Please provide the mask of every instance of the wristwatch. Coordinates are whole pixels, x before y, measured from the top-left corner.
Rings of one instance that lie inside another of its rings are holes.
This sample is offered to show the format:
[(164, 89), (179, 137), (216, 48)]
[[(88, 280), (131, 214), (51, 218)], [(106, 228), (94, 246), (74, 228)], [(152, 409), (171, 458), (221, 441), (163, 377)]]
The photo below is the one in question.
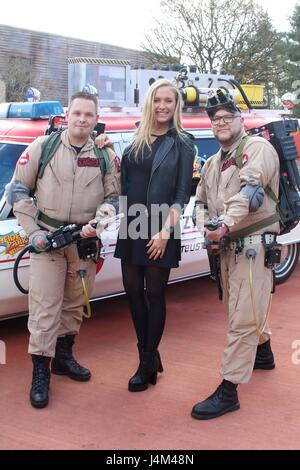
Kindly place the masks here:
[(168, 225), (170, 224), (166, 224), (165, 223), (164, 228), (167, 232), (171, 234), (174, 233), (174, 226)]

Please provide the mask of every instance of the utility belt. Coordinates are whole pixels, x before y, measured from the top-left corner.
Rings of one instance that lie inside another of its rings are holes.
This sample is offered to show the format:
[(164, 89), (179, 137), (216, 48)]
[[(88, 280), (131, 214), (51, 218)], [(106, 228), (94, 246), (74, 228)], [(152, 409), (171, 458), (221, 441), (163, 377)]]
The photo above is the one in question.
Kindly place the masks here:
[(272, 233), (264, 233), (266, 234), (248, 236), (243, 238), (239, 238), (230, 242), (230, 249), (233, 250), (240, 246), (241, 244), (248, 247), (253, 245), (257, 245), (262, 243), (265, 246), (274, 245), (275, 242), (276, 244), (276, 234)]
[(38, 220), (44, 223), (49, 226), (54, 227), (52, 228), (58, 229), (62, 226), (66, 226), (71, 224), (71, 222), (60, 221), (56, 219), (50, 217), (40, 211), (39, 210), (38, 216)]
[[(249, 262), (249, 281), (252, 304), (253, 312), (253, 316), (258, 334), (261, 336), (266, 326), (268, 317), (270, 311), (272, 295), (275, 291), (275, 269), (276, 264), (280, 263), (281, 253), (281, 245), (277, 243), (277, 234), (268, 232), (260, 235), (249, 235), (246, 231), (249, 227), (244, 230), (245, 236), (231, 239), (229, 234), (224, 236), (217, 242), (212, 242), (206, 237), (204, 246), (207, 250), (209, 257), (212, 270), (217, 282), (219, 293), (219, 298), (222, 299), (223, 295), (223, 289), (221, 284), (220, 267), (220, 255), (225, 252), (233, 251), (235, 255), (235, 263), (238, 263), (238, 256), (245, 251), (245, 256)], [(272, 270), (273, 284), (270, 294), (268, 306), (264, 321), (261, 325), (258, 320), (257, 312), (254, 293), (253, 272), (253, 264), (257, 255), (257, 248), (262, 244), (265, 252), (264, 261), (265, 267)], [(212, 231), (216, 230), (221, 226), (222, 222), (219, 218), (215, 218), (206, 222), (203, 226)], [(262, 229), (256, 226), (255, 230)], [(237, 234), (243, 235), (240, 230)], [(250, 227), (253, 231), (253, 226)]]
[(211, 242), (207, 239), (205, 239), (204, 248), (206, 248), (209, 255), (217, 255), (226, 252), (231, 251), (235, 252), (236, 257), (246, 249), (248, 250), (252, 248), (255, 249), (255, 246), (262, 244), (265, 250), (265, 267), (273, 269), (276, 264), (280, 263), (281, 253), (281, 244), (277, 244), (277, 234), (273, 233), (263, 233), (265, 234), (242, 237), (232, 240), (226, 235), (219, 240), (219, 242)]

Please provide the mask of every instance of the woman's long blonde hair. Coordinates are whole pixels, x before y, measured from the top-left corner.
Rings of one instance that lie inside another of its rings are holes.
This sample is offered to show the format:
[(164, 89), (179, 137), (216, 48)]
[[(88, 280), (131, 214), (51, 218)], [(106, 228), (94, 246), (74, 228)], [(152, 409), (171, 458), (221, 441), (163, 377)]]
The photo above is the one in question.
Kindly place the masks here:
[(159, 79), (150, 86), (146, 95), (142, 112), (141, 121), (132, 141), (130, 148), (130, 154), (134, 154), (134, 158), (137, 158), (138, 152), (143, 151), (145, 146), (151, 147), (151, 135), (153, 132), (155, 124), (154, 103), (155, 94), (160, 87), (167, 87), (171, 89), (175, 95), (176, 105), (172, 121), (173, 126), (178, 133), (179, 134), (183, 133), (181, 122), (182, 114), (182, 103), (180, 91), (172, 82), (166, 79)]

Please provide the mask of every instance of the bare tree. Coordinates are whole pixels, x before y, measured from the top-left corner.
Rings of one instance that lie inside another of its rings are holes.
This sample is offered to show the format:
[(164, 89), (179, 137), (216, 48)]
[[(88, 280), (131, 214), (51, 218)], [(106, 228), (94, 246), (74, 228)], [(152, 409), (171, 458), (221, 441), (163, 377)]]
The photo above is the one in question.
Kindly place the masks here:
[(147, 41), (148, 45), (144, 47), (148, 54), (149, 59), (151, 63), (172, 63), (174, 62), (181, 63), (183, 59), (183, 54), (184, 42), (182, 38), (178, 38), (174, 25), (166, 23), (162, 29), (159, 20), (155, 20), (157, 25), (154, 29), (153, 34), (151, 33), (145, 36)]
[[(237, 78), (241, 80), (266, 82), (274, 79), (274, 75), (278, 75), (278, 58), (280, 39), (273, 27), (267, 12), (263, 11), (253, 0), (188, 0), (162, 0), (161, 5), (161, 19), (157, 18), (153, 27), (145, 36), (144, 50), (154, 57), (158, 57), (161, 53), (165, 58), (176, 57), (179, 62), (185, 61), (197, 65), (201, 73), (213, 69), (226, 70), (226, 72), (235, 74)], [(285, 71), (281, 60), (281, 72)]]
[(23, 101), (26, 90), (30, 85), (32, 79), (33, 80), (31, 68), (30, 60), (20, 57), (9, 57), (5, 62), (3, 67), (1, 70), (1, 75), (2, 79), (5, 84), (6, 88), (6, 100), (10, 102), (17, 101)]

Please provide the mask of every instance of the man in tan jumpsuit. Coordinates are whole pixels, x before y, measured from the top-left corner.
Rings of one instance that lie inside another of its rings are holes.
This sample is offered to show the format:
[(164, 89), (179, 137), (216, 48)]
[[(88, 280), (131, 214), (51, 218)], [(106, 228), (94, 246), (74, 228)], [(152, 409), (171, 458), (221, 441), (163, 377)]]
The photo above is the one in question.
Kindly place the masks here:
[[(279, 177), (279, 161), (277, 153), (269, 142), (261, 137), (252, 137), (247, 140), (242, 153), (242, 163), (240, 169), (236, 162), (237, 150), (245, 134), (241, 114), (229, 95), (224, 94), (219, 89), (217, 94), (208, 100), (207, 112), (211, 120), (214, 134), (221, 146), (220, 151), (206, 161), (196, 194), (197, 220), (198, 229), (203, 231), (203, 222), (216, 217), (221, 221), (218, 230), (205, 230), (207, 239), (212, 242), (218, 243), (221, 238), (227, 234), (232, 241), (228, 250), (220, 252), (222, 290), (229, 321), (228, 342), (223, 354), (221, 368), (222, 383), (211, 396), (193, 407), (192, 416), (197, 419), (210, 419), (240, 408), (237, 392), (237, 384), (250, 381), (253, 369), (273, 369), (275, 365), (270, 345), (270, 331), (265, 324), (272, 287), (272, 270), (264, 266), (265, 251), (262, 241), (261, 233), (278, 233), (279, 227), (276, 216), (276, 203), (264, 192), (268, 185), (278, 197)], [(264, 228), (250, 227), (258, 222), (272, 216)], [(252, 290), (249, 281), (250, 263), (252, 264), (253, 280)], [(249, 259), (249, 249), (254, 249), (255, 258)], [(268, 235), (269, 239), (273, 241), (274, 235)], [(251, 291), (254, 297), (254, 303), (251, 297)]]
[[(82, 238), (94, 237), (97, 231), (88, 223), (96, 219), (97, 221), (115, 215), (118, 202), (119, 188), (119, 177), (116, 156), (112, 150), (107, 149), (110, 161), (110, 167), (103, 177), (90, 135), (97, 121), (98, 111), (98, 101), (95, 95), (80, 92), (72, 96), (67, 114), (68, 120), (68, 129), (62, 132), (60, 145), (47, 165), (41, 178), (37, 178), (39, 161), (42, 153), (42, 144), (48, 137), (39, 137), (22, 154), (17, 164), (13, 181), (6, 190), (16, 217), (29, 236), (30, 243), (40, 250), (45, 249), (47, 232), (56, 230), (60, 226), (72, 223), (82, 225)], [(84, 260), (79, 258), (77, 245), (73, 243), (63, 248), (43, 253), (32, 253), (30, 265), (29, 314), (28, 326), (30, 333), (29, 349), (33, 362), (33, 377), (30, 399), (34, 407), (42, 408), (48, 404), (48, 393), (50, 377), (50, 359), (54, 357), (51, 368), (52, 373), (66, 375), (75, 380), (86, 381), (92, 376), (89, 370), (80, 366), (72, 356), (72, 347), (74, 343), (74, 336), (78, 334), (82, 320), (84, 300), (79, 272), (83, 270), (90, 295), (92, 291), (96, 270), (96, 265), (93, 259)], [(28, 193), (35, 188), (35, 203)]]

